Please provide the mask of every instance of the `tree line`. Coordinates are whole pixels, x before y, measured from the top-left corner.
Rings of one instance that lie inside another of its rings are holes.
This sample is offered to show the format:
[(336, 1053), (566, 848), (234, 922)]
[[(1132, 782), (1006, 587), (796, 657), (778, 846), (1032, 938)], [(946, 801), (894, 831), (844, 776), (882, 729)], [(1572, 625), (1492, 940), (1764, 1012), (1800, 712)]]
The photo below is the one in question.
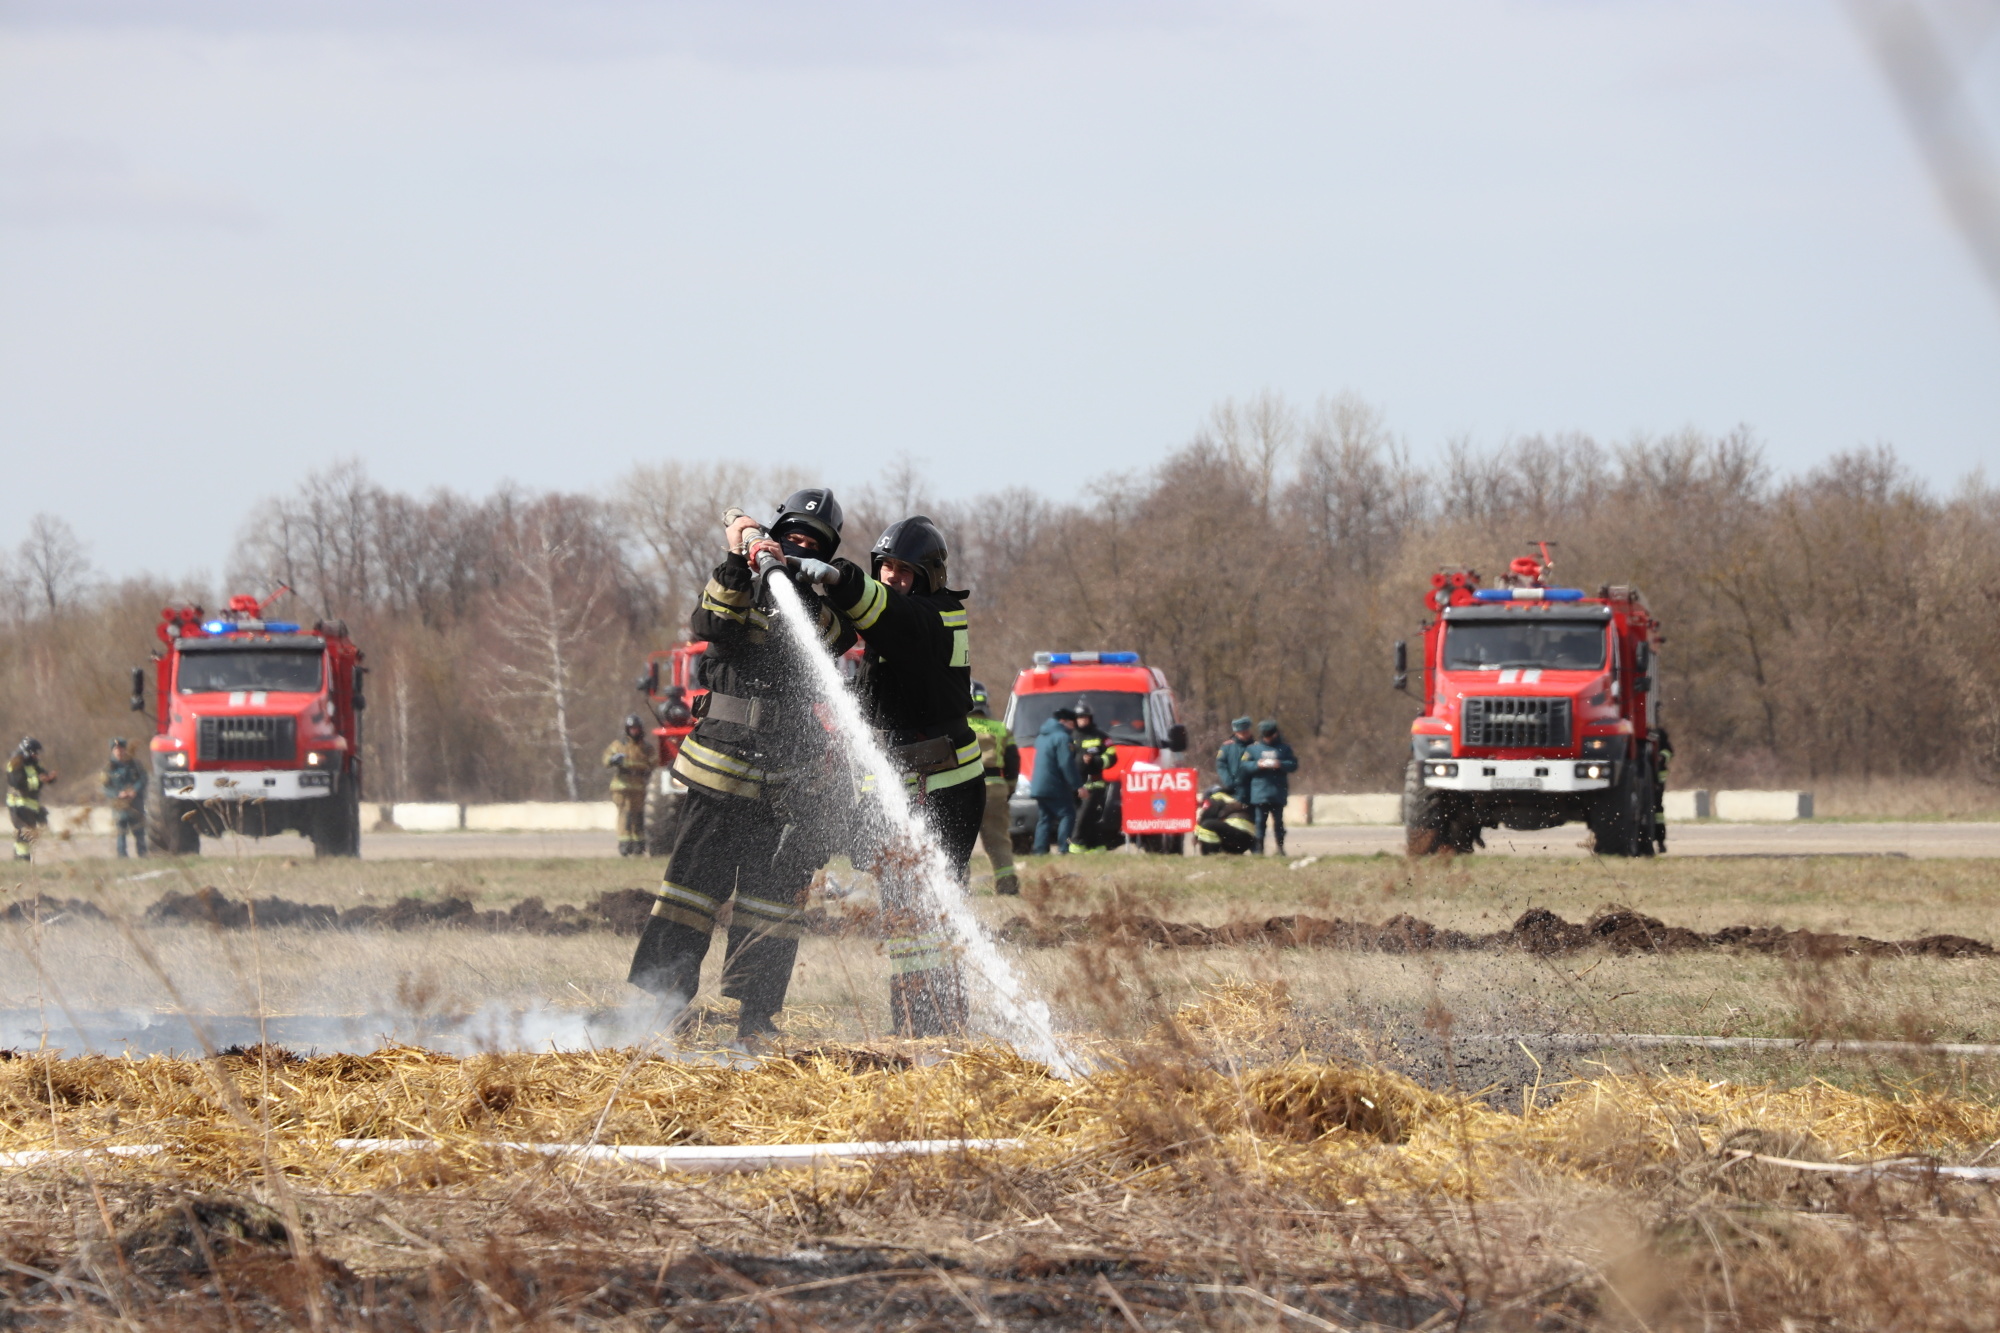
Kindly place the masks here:
[[(888, 520), (928, 511), (952, 537), (954, 582), (971, 588), (974, 673), (1002, 694), (1036, 649), (1135, 649), (1170, 676), (1202, 758), (1239, 712), (1278, 718), (1301, 757), (1307, 789), (1388, 791), (1399, 785), (1414, 700), (1389, 689), (1392, 642), (1419, 637), (1429, 574), (1446, 565), (1497, 573), (1535, 541), (1553, 542), (1558, 584), (1635, 584), (1665, 623), (1662, 686), (1680, 783), (1724, 786), (1912, 776), (2000, 780), (2000, 494), (1977, 478), (1937, 495), (1885, 447), (1845, 452), (1800, 475), (1777, 474), (1750, 433), (1683, 432), (1607, 445), (1581, 435), (1522, 437), (1486, 450), (1455, 442), (1423, 465), (1369, 405), (1345, 396), (1305, 410), (1269, 394), (1217, 406), (1190, 439), (1145, 471), (1108, 475), (1063, 501), (1021, 489), (944, 501), (906, 461), (844, 500), (848, 554), (858, 559)], [(500, 488), (485, 497), (392, 492), (345, 461), (245, 514), (224, 586), (192, 589), (165, 577), (104, 581), (63, 519), (39, 514), (0, 577), (0, 727), (41, 736), (57, 766), (75, 774), (97, 766), (109, 735), (150, 730), (126, 709), (127, 669), (150, 655), (160, 606), (289, 585), (273, 616), (346, 621), (372, 670), (364, 742), (371, 800), (593, 799), (604, 791), (596, 756), (640, 698), (631, 686), (647, 651), (672, 646), (720, 550), (720, 512), (733, 503), (760, 514), (806, 476), (725, 464), (642, 464), (603, 496)]]

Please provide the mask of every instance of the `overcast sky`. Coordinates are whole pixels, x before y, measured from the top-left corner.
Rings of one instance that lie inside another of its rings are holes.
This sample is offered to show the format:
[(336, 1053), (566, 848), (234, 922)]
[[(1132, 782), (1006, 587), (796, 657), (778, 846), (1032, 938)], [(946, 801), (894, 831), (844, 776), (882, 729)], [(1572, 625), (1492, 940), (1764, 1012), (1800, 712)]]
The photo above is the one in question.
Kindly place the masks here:
[(1870, 57), (1835, 1), (1370, 3), (1172, 0), (803, 0), (625, 3), (618, 0), (0, 1), (0, 545), (12, 546), (38, 509), (68, 517), (112, 574), (218, 569), (250, 503), (348, 454), (391, 486), (604, 488), (635, 461), (725, 455), (796, 463), (851, 485), (909, 454), (952, 496), (1018, 483), (1058, 492), (1072, 480), (1149, 464), (1188, 436), (1215, 400), (1271, 387), (1302, 402), (1348, 390), (1376, 404), (1423, 457), (1447, 440), (1578, 429), (1603, 437), (1748, 424), (1785, 469), (1885, 440), (1940, 486), (2000, 455), (2000, 317), (1938, 202)]

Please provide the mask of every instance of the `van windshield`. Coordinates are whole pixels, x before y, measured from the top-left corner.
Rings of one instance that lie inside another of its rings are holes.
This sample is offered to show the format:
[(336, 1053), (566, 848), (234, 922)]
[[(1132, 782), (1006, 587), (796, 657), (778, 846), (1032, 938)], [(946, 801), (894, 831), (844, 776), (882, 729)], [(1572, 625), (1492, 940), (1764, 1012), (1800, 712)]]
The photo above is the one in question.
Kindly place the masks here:
[(1469, 621), (1449, 624), (1444, 652), (1446, 670), (1473, 670), (1507, 668), (1537, 668), (1567, 670), (1596, 670), (1604, 666), (1607, 629), (1603, 622), (1531, 621)]
[(1149, 746), (1154, 744), (1146, 718), (1147, 694), (1138, 692), (1087, 690), (1079, 693), (1051, 692), (1015, 696), (1013, 731), (1017, 743), (1030, 744), (1045, 721), (1060, 707), (1075, 707), (1080, 697), (1091, 706), (1095, 725), (1114, 740)]
[(321, 652), (311, 650), (289, 649), (246, 649), (181, 653), (176, 687), (181, 694), (246, 691), (317, 692), (321, 685)]

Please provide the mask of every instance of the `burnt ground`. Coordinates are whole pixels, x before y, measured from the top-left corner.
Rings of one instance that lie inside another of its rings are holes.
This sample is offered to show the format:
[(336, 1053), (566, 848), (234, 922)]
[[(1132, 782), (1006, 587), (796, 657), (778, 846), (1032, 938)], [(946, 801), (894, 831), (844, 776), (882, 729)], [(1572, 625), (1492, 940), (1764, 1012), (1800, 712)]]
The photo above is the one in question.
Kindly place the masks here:
[[(1997, 955), (1993, 945), (1958, 934), (1934, 934), (1903, 940), (1739, 924), (1703, 933), (1621, 907), (1607, 908), (1578, 924), (1542, 907), (1528, 910), (1505, 930), (1474, 934), (1445, 928), (1403, 913), (1378, 923), (1298, 914), (1212, 925), (1174, 921), (1119, 906), (1089, 915), (1014, 915), (998, 929), (1000, 941), (1026, 948), (1053, 948), (1089, 943), (1195, 949), (1259, 946), (1398, 953), (1516, 950), (1546, 957), (1600, 947), (1618, 955), (1724, 949), (1801, 958), (1878, 957), (1990, 958)], [(210, 886), (191, 893), (170, 890), (146, 908), (142, 919), (150, 925), (199, 925), (222, 929), (293, 926), (348, 930), (401, 930), (442, 927), (539, 935), (569, 935), (597, 929), (634, 937), (642, 931), (655, 897), (648, 889), (605, 891), (581, 907), (563, 903), (552, 909), (535, 896), (506, 909), (478, 909), (467, 897), (401, 898), (386, 906), (337, 907), (273, 897), (237, 900)], [(0, 922), (105, 919), (101, 909), (86, 900), (37, 895), (0, 907)], [(868, 915), (812, 910), (809, 928), (824, 934), (877, 933)]]

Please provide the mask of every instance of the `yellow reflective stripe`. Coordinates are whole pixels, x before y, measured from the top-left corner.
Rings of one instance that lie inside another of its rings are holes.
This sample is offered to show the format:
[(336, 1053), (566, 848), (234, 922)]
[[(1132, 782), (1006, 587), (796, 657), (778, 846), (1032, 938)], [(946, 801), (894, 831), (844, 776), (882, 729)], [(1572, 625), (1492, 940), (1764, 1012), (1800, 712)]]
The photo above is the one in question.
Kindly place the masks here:
[(971, 761), (955, 769), (927, 776), (925, 787), (926, 792), (937, 792), (969, 781), (982, 779), (985, 772), (983, 760), (975, 753)]
[(703, 590), (704, 600), (711, 600), (731, 607), (742, 608), (750, 605), (751, 597), (747, 590), (735, 590), (726, 587), (712, 577)]
[(743, 925), (755, 927), (761, 934), (781, 938), (802, 938), (806, 931), (806, 915), (803, 910), (789, 904), (745, 896), (739, 893), (735, 899), (736, 920)]
[(740, 623), (745, 623), (746, 619), (745, 614), (704, 597), (701, 603), (701, 609), (711, 614)]
[(940, 612), (940, 619), (943, 624), (949, 627), (965, 627), (968, 623), (968, 612), (964, 609)]
[(841, 620), (828, 605), (822, 604), (818, 614), (818, 626), (822, 643), (829, 646), (837, 642), (841, 636), (843, 628)]
[(948, 942), (941, 933), (932, 932), (916, 937), (892, 938), (886, 942), (892, 974), (903, 975), (919, 971), (935, 970), (948, 966), (952, 960), (952, 952)]
[(693, 890), (668, 882), (664, 882), (657, 892), (651, 915), (693, 930), (707, 932), (713, 929), (716, 904), (712, 899)]
[(767, 776), (765, 772), (743, 761), (711, 748), (694, 739), (690, 738), (683, 743), (682, 754), (692, 757), (695, 761), (715, 769), (745, 777), (760, 778)]
[(672, 772), (685, 783), (736, 796), (755, 798), (763, 794), (763, 783), (756, 779), (731, 777), (696, 763), (684, 748), (672, 767)]
[(874, 578), (865, 578), (863, 594), (853, 609), (847, 613), (850, 620), (859, 630), (865, 631), (876, 623), (887, 604), (887, 589)]
[(1196, 830), (1196, 837), (1198, 841), (1208, 843), (1219, 843), (1221, 839), (1219, 834), (1204, 826), (1198, 826)]

